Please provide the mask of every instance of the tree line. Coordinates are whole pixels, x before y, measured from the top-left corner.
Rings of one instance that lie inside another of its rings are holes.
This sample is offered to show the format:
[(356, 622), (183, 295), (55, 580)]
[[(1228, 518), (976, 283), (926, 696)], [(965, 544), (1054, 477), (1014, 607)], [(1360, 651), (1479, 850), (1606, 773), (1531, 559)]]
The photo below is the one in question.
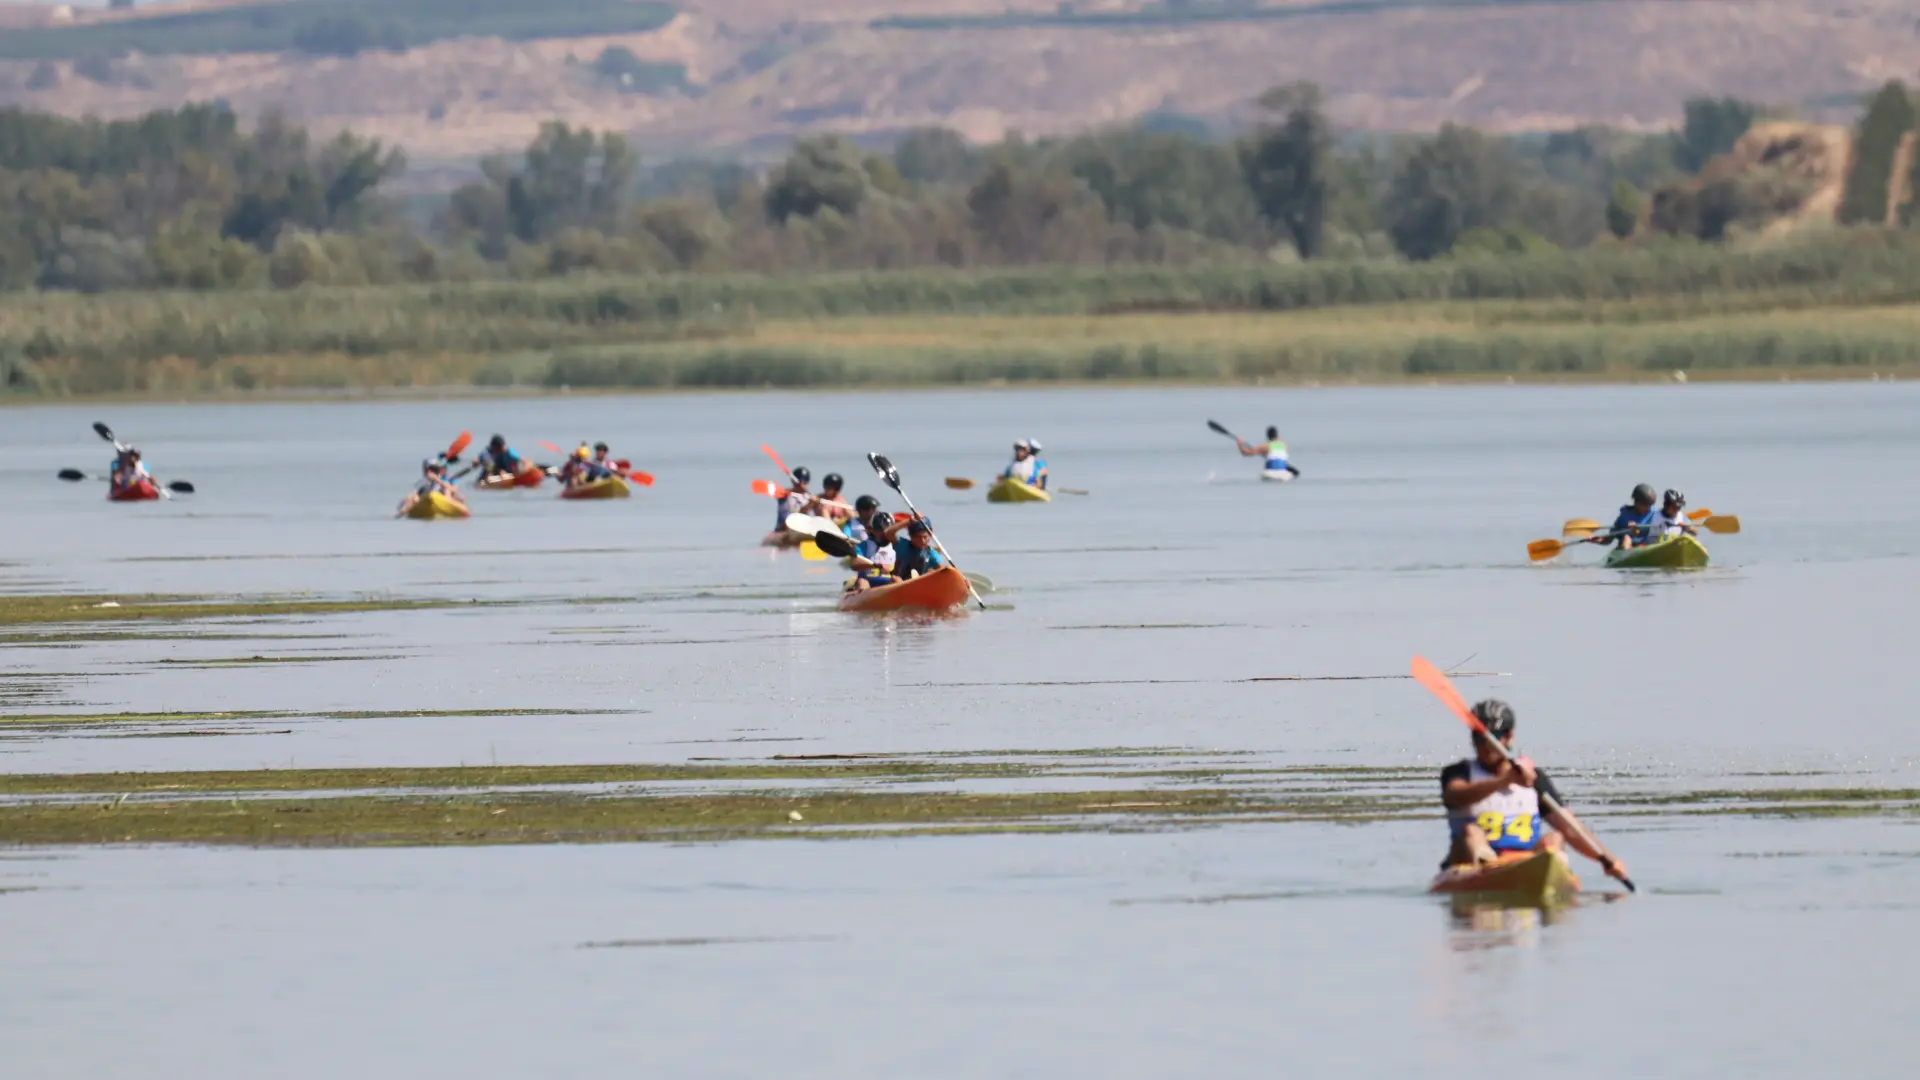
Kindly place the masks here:
[[(1769, 112), (1731, 97), (1687, 102), (1680, 130), (1652, 135), (1597, 126), (1509, 138), (1450, 123), (1435, 133), (1389, 137), (1342, 131), (1330, 120), (1319, 88), (1303, 83), (1277, 87), (1260, 97), (1257, 124), (1231, 140), (1175, 115), (1065, 137), (973, 144), (946, 128), (916, 129), (880, 151), (833, 134), (802, 138), (770, 169), (727, 161), (675, 160), (648, 169), (626, 136), (548, 122), (520, 155), (485, 160), (478, 178), (428, 206), (390, 194), (407, 163), (403, 150), (348, 133), (319, 141), (285, 118), (268, 114), (247, 130), (220, 105), (194, 105), (123, 121), (75, 120), (16, 109), (0, 110), (0, 289), (216, 289), (555, 278), (573, 274), (848, 271), (1053, 265), (1253, 265), (1313, 259), (1435, 260), (1722, 237), (1781, 201), (1779, 192), (1737, 177), (1715, 186), (1689, 179)], [(1906, 171), (1891, 164), (1912, 151), (1916, 113), (1908, 90), (1892, 83), (1871, 101), (1861, 120), (1842, 219), (1879, 222)]]

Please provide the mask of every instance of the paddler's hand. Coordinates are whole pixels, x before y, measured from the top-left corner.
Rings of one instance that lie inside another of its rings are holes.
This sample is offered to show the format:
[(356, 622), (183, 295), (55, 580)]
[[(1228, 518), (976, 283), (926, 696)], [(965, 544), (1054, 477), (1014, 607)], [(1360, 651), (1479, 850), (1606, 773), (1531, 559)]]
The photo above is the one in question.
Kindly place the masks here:
[(1623, 863), (1611, 857), (1603, 857), (1599, 862), (1607, 875), (1618, 880), (1625, 880), (1628, 876), (1627, 869)]
[(1534, 787), (1537, 771), (1532, 762), (1528, 758), (1520, 757), (1513, 759), (1511, 769), (1507, 771), (1511, 782), (1524, 787)]

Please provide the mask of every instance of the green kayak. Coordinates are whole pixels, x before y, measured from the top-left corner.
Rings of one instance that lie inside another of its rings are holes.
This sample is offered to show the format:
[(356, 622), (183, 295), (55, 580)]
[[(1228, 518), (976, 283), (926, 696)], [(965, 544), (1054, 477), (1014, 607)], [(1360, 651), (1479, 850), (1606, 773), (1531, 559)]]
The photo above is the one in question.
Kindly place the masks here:
[(1710, 555), (1697, 538), (1684, 534), (1665, 538), (1649, 545), (1615, 549), (1606, 557), (1605, 565), (1614, 568), (1696, 568), (1708, 565)]

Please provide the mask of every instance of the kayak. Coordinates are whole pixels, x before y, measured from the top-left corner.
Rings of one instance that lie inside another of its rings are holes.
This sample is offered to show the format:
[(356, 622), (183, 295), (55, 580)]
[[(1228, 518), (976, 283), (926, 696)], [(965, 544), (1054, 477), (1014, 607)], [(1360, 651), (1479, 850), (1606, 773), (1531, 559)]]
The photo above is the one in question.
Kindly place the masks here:
[(151, 480), (143, 479), (128, 488), (109, 488), (107, 497), (111, 501), (140, 501), (155, 500), (162, 497), (158, 488)]
[(418, 520), (451, 519), (466, 518), (470, 516), (470, 510), (466, 505), (439, 492), (430, 492), (419, 497), (405, 513), (407, 517)]
[(1263, 470), (1262, 480), (1268, 482), (1289, 482), (1294, 479), (1294, 475), (1290, 470), (1284, 469)]
[(601, 479), (563, 488), (559, 496), (564, 499), (605, 499), (629, 497), (630, 490), (626, 482), (618, 476), (608, 476)]
[(508, 490), (518, 488), (529, 488), (538, 487), (546, 477), (545, 471), (537, 469), (528, 469), (516, 474), (497, 479), (487, 478), (476, 482), (475, 487), (479, 490)]
[(1510, 852), (1493, 863), (1478, 867), (1462, 865), (1445, 868), (1433, 881), (1429, 891), (1436, 894), (1468, 894), (1517, 903), (1540, 904), (1566, 898), (1580, 890), (1580, 883), (1562, 852), (1542, 846), (1532, 852)]
[(1684, 534), (1665, 538), (1648, 545), (1629, 548), (1617, 548), (1606, 556), (1605, 565), (1612, 568), (1696, 568), (1708, 565), (1710, 555), (1697, 538)]
[(1051, 502), (1051, 494), (1040, 488), (1011, 477), (1002, 477), (994, 482), (987, 491), (987, 501), (996, 503)]
[(956, 569), (949, 566), (907, 581), (858, 592), (846, 592), (838, 603), (841, 611), (878, 612), (905, 610), (942, 612), (964, 604), (970, 595), (966, 578)]

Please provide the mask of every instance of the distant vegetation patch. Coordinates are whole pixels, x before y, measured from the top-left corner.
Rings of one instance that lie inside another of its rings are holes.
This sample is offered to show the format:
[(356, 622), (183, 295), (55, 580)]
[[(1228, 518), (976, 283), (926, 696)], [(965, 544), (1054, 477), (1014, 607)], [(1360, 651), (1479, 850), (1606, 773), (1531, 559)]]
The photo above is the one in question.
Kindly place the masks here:
[(117, 22), (16, 30), (0, 35), (0, 60), (60, 59), (139, 52), (148, 55), (296, 51), (319, 55), (351, 55), (370, 50), (401, 50), (455, 37), (494, 37), (523, 40), (651, 31), (664, 25), (676, 15), (671, 5), (620, 0), (560, 0), (532, 5), (518, 0), (294, 0), (290, 2), (199, 10)]
[[(942, 14), (886, 17), (870, 22), (871, 28), (915, 31), (969, 29), (1078, 28), (1098, 29), (1158, 27), (1224, 22), (1267, 21), (1331, 15), (1356, 15), (1439, 8), (1474, 8), (1512, 6), (1516, 0), (1332, 0), (1322, 3), (1267, 7), (1253, 0), (1166, 0), (1129, 11), (1098, 10), (1081, 12), (1074, 3), (1060, 3), (1053, 13), (1011, 11), (989, 15)], [(1577, 4), (1586, 0), (1560, 0)]]

